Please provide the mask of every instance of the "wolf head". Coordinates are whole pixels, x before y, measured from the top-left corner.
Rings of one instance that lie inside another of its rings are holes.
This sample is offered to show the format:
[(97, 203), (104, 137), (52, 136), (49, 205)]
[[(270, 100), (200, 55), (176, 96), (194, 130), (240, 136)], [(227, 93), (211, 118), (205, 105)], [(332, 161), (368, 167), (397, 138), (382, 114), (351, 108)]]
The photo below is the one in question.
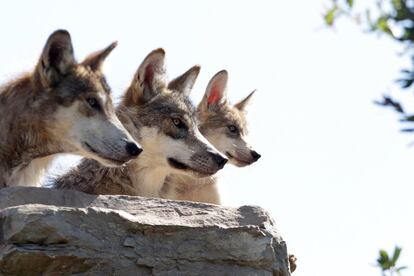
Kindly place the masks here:
[(169, 168), (170, 173), (177, 173), (200, 177), (214, 174), (225, 165), (227, 159), (210, 145), (206, 139), (199, 132), (195, 117), (195, 109), (189, 99), (190, 92), (199, 73), (200, 67), (194, 66), (182, 75), (167, 83), (164, 65), (165, 53), (163, 49), (156, 49), (148, 55), (138, 69), (129, 88), (125, 94), (118, 110), (119, 116), (135, 139), (143, 146), (144, 152), (137, 162), (147, 162), (149, 166)]
[(119, 121), (115, 113), (109, 88), (101, 70), (102, 64), (111, 51), (117, 46), (114, 42), (106, 48), (90, 55), (82, 63), (77, 63), (74, 56), (70, 34), (64, 30), (59, 30), (51, 34), (47, 41), (35, 70), (33, 77), (39, 95), (34, 95), (45, 99), (46, 109), (50, 109), (46, 129), (47, 137), (59, 145), (60, 151), (77, 154), (94, 159), (107, 166), (121, 165), (127, 161), (138, 156), (142, 150)]
[(200, 124), (200, 130), (210, 143), (215, 146), (218, 150), (226, 155), (231, 163), (237, 166), (241, 167), (249, 165), (255, 162), (260, 158), (260, 154), (253, 150), (251, 146), (246, 142), (247, 130), (245, 112), (245, 108), (255, 91), (251, 92), (248, 96), (235, 105), (230, 105), (226, 97), (226, 89), (228, 77), (228, 72), (224, 70), (217, 73), (210, 81), (208, 85), (204, 96), (197, 109), (197, 114)]

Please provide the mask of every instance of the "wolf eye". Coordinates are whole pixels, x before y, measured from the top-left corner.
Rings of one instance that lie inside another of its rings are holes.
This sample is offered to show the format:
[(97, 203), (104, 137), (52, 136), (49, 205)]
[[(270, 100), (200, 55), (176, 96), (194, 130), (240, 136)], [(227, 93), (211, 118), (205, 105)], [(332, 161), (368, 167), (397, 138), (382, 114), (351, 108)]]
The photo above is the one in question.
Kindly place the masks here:
[(238, 133), (239, 132), (238, 128), (234, 125), (229, 125), (228, 128), (231, 133)]
[(185, 126), (183, 122), (178, 118), (172, 118), (172, 121), (174, 125), (178, 128), (184, 128)]
[(100, 107), (99, 103), (96, 98), (91, 97), (86, 99), (87, 102), (90, 106), (91, 107), (95, 109), (99, 109)]

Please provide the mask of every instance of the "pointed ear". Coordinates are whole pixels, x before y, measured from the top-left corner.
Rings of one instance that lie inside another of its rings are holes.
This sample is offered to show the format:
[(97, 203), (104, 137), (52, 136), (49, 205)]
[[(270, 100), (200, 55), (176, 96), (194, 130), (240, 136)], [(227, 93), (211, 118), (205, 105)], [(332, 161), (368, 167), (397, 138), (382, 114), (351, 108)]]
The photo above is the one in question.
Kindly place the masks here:
[(132, 82), (124, 97), (124, 101), (126, 101), (126, 104), (142, 104), (147, 102), (160, 92), (165, 85), (166, 87), (164, 62), (165, 56), (165, 51), (160, 48), (153, 51), (149, 54), (147, 56), (142, 63), (135, 74)]
[(240, 110), (240, 111), (244, 111), (246, 107), (250, 102), (251, 99), (254, 94), (255, 94), (256, 90), (253, 90), (248, 96), (239, 102), (234, 105), (234, 107)]
[(210, 81), (208, 85), (204, 96), (200, 104), (202, 109), (210, 111), (214, 111), (227, 101), (226, 96), (226, 90), (228, 78), (228, 74), (226, 70), (222, 70), (215, 75)]
[(189, 95), (192, 89), (199, 74), (200, 70), (200, 66), (196, 65), (191, 68), (183, 74), (180, 76), (171, 81), (168, 86), (169, 89), (172, 90), (178, 91), (187, 95)]
[(76, 61), (74, 57), (73, 48), (70, 35), (66, 30), (57, 30), (49, 36), (38, 63), (36, 67), (36, 72), (43, 86), (48, 87), (53, 86), (59, 82), (63, 77), (76, 63)]
[(100, 71), (102, 67), (103, 63), (107, 57), (117, 45), (116, 41), (114, 42), (104, 49), (91, 54), (85, 58), (85, 60), (81, 63), (82, 65), (90, 67), (93, 71)]

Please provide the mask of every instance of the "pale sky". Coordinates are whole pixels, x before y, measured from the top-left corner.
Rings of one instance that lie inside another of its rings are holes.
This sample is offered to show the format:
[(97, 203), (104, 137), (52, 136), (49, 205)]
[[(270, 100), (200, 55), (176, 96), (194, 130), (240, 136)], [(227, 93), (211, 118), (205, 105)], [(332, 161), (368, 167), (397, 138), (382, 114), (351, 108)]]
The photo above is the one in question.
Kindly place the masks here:
[(410, 91), (400, 92), (394, 82), (403, 66), (409, 64), (409, 60), (397, 57), (400, 48), (387, 39), (361, 33), (358, 28), (346, 21), (340, 22), (335, 31), (324, 29), (321, 17), (324, 1), (95, 1), (7, 1), (0, 3), (0, 34), (2, 45), (0, 56), (0, 79), (2, 83), (9, 77), (33, 67), (49, 34), (60, 27), (70, 31), (78, 60), (118, 39), (119, 45), (107, 60), (104, 69), (116, 97), (128, 86), (133, 74), (145, 56), (153, 49), (163, 47), (166, 51), (167, 74), (172, 78), (182, 73), (196, 63), (203, 67), (192, 96), (196, 103), (201, 99), (208, 81), (219, 69), (229, 70), (229, 97), (232, 103), (242, 98), (254, 89), (258, 89), (248, 115), (251, 144), (263, 157), (251, 167), (241, 169), (228, 166), (221, 172), (220, 185), (225, 205), (236, 206), (248, 204), (260, 205), (269, 211), (286, 241), (291, 252), (298, 256), (298, 270), (292, 275), (303, 276), (381, 275), (373, 265), (379, 248), (392, 249), (395, 244), (403, 247), (401, 264), (411, 266), (403, 275), (411, 275), (414, 270), (414, 208), (411, 164), (414, 160), (414, 149), (407, 146), (414, 138), (400, 133), (398, 119), (392, 111), (380, 108), (371, 103), (385, 92), (391, 90), (398, 96), (404, 95), (412, 102)]

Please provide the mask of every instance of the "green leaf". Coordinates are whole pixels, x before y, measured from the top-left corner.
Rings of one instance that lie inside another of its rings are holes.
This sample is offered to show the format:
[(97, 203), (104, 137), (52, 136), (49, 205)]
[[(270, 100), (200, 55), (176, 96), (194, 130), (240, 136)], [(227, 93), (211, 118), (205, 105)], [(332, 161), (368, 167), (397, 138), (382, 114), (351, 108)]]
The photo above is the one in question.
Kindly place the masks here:
[[(413, 122), (414, 120), (414, 115), (410, 115), (412, 116), (407, 116), (401, 121), (406, 122)], [(394, 257), (393, 255), (393, 261), (394, 259), (395, 255)], [(397, 258), (398, 260), (398, 257)]]
[(389, 259), (388, 253), (384, 250), (380, 250), (380, 256), (382, 260), (388, 261)]
[(347, 3), (350, 8), (352, 8), (354, 3), (354, 0), (347, 0)]
[(325, 22), (328, 26), (332, 26), (333, 25), (339, 10), (337, 6), (334, 6), (334, 7), (327, 11), (327, 12), (324, 17)]
[(376, 29), (385, 33), (388, 34), (392, 35), (392, 33), (388, 23), (388, 18), (384, 16), (383, 16), (379, 18), (378, 17), (376, 24)]
[(377, 261), (379, 265), (382, 269), (383, 270), (387, 270), (389, 267), (389, 258), (388, 253), (384, 250), (380, 250), (380, 256), (377, 260)]
[(401, 248), (397, 246), (396, 246), (394, 250), (393, 257), (392, 255), (391, 262), (390, 260), (392, 266), (395, 266), (398, 259), (402, 250), (402, 248)]

